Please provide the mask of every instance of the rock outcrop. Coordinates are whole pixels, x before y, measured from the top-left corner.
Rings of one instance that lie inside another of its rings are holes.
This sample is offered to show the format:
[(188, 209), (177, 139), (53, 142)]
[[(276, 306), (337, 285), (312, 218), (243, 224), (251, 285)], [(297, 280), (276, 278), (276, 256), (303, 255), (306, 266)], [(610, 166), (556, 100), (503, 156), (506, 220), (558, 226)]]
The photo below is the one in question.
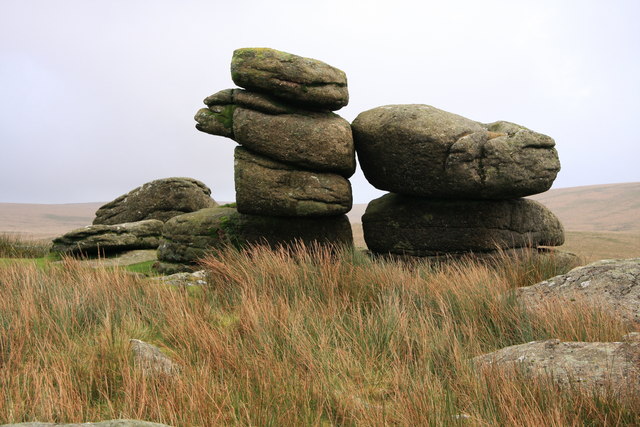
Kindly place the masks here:
[(558, 219), (547, 209), (539, 203), (529, 199), (494, 200), (457, 200), (416, 198), (391, 193), (370, 202), (362, 218), (365, 241), (370, 250), (377, 252), (387, 251), (415, 256), (424, 256), (472, 251), (486, 252), (501, 249), (543, 245), (548, 246), (561, 245), (564, 240), (562, 227)]
[(505, 369), (517, 369), (530, 376), (546, 376), (562, 387), (577, 387), (589, 392), (609, 390), (617, 394), (631, 395), (640, 392), (640, 342), (563, 342), (559, 340), (545, 340), (507, 347), (498, 351), (473, 358), (473, 362), (479, 369), (493, 369), (499, 372)]
[(562, 226), (556, 217), (542, 205), (519, 198), (545, 191), (552, 185), (560, 166), (553, 139), (510, 122), (481, 123), (425, 105), (387, 105), (363, 112), (351, 123), (358, 158), (365, 176), (374, 187), (392, 192), (370, 203), (362, 219), (365, 242), (374, 253), (419, 256), (427, 256), (494, 251), (498, 249), (562, 245), (564, 239)]
[(112, 225), (151, 219), (156, 219), (164, 222), (175, 216), (209, 207), (213, 207), (218, 204), (210, 197), (211, 191), (206, 185), (197, 180), (189, 178), (167, 178), (152, 181), (134, 189), (99, 208), (92, 224), (96, 225), (101, 224)]
[[(231, 68), (233, 82), (245, 89), (225, 89), (207, 97), (204, 102), (207, 106), (196, 113), (197, 130), (230, 138), (242, 145), (235, 150), (235, 180), (237, 212), (231, 215), (210, 209), (166, 223), (164, 241), (159, 252), (159, 260), (166, 263), (179, 262), (191, 263), (207, 249), (230, 243), (236, 245), (263, 243), (272, 246), (289, 245), (295, 241), (352, 244), (351, 228), (344, 214), (352, 208), (351, 186), (347, 179), (356, 171), (355, 150), (350, 123), (332, 112), (348, 103), (347, 83), (345, 73), (320, 61), (264, 48), (247, 48), (234, 51)], [(197, 221), (189, 230), (193, 241), (185, 238), (187, 232), (177, 231), (180, 221)]]
[(640, 258), (633, 259), (602, 260), (572, 270), (565, 274), (554, 277), (534, 285), (517, 289), (518, 295), (525, 305), (534, 311), (539, 305), (547, 303), (567, 304), (586, 303), (599, 308), (606, 312), (619, 317), (625, 321), (633, 324), (640, 325)]
[(483, 124), (425, 105), (390, 105), (372, 109), (359, 114), (352, 124), (353, 132), (360, 165), (368, 181), (377, 188), (397, 193), (422, 197), (479, 199), (505, 199), (522, 197), (546, 191), (550, 188), (560, 168), (554, 139), (509, 122), (499, 122)]
[(53, 240), (52, 252), (56, 252), (71, 255), (105, 255), (137, 249), (156, 249), (159, 245), (164, 223), (159, 220), (152, 219), (142, 221), (112, 225), (93, 225), (74, 230)]

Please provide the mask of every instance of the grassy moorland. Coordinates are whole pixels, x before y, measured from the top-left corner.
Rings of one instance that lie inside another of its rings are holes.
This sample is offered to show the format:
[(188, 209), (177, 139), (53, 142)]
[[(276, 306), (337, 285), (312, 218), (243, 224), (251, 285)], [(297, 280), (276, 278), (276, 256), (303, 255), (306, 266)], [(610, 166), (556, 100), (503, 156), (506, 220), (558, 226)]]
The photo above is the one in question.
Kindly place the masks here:
[[(565, 340), (616, 341), (630, 329), (605, 313), (583, 307), (552, 305), (539, 313), (528, 312), (509, 291), (568, 270), (554, 261), (506, 260), (494, 267), (468, 262), (437, 266), (371, 259), (360, 252), (344, 249), (299, 248), (291, 253), (256, 247), (243, 252), (229, 249), (202, 261), (210, 276), (210, 286), (181, 288), (163, 285), (119, 269), (89, 268), (69, 258), (58, 264), (11, 263), (0, 266), (0, 408), (0, 423), (28, 421), (82, 422), (118, 418), (137, 418), (180, 426), (251, 425), (607, 425), (640, 423), (640, 396), (617, 399), (611, 395), (558, 390), (550, 381), (527, 379), (515, 372), (511, 375), (473, 371), (469, 358), (510, 345), (554, 337)], [(148, 375), (134, 364), (128, 347), (131, 337), (158, 345), (182, 367), (176, 375)]]

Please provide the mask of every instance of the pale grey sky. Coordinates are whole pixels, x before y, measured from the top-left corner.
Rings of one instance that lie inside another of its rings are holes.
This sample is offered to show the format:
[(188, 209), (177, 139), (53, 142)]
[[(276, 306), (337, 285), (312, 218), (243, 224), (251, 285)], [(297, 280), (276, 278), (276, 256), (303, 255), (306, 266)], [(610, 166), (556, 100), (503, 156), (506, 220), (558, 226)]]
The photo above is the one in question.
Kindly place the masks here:
[[(483, 122), (509, 120), (554, 137), (563, 167), (553, 187), (640, 181), (640, 24), (640, 0), (584, 1), (461, 1), (307, 1), (13, 0), (0, 0), (0, 143), (2, 148), (0, 202), (51, 203), (106, 201), (150, 180), (173, 176), (189, 176), (206, 182), (217, 200), (233, 200), (233, 141), (195, 131), (193, 116), (202, 105), (202, 99), (218, 90), (234, 87), (228, 70), (233, 50), (240, 47), (269, 47), (322, 60), (347, 72), (351, 103), (337, 113), (351, 122), (359, 112), (385, 104), (424, 103)], [(352, 179), (355, 203), (365, 203), (382, 193), (370, 186), (359, 171)]]

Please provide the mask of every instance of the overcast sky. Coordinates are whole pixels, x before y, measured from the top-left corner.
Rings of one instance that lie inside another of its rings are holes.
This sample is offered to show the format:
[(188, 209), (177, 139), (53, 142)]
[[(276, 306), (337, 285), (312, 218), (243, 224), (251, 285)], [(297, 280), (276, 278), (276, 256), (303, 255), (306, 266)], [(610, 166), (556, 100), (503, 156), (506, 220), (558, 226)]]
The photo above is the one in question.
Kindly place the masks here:
[[(45, 203), (108, 201), (150, 180), (173, 176), (190, 176), (208, 184), (216, 201), (233, 201), (233, 140), (197, 132), (193, 117), (207, 95), (232, 86), (229, 69), (232, 50), (241, 47), (268, 47), (322, 60), (347, 72), (351, 103), (337, 113), (351, 122), (360, 112), (385, 104), (424, 103), (482, 122), (509, 120), (554, 137), (563, 167), (553, 188), (640, 180), (640, 1), (490, 1), (388, 1), (297, 1), (21, 0), (0, 0), (0, 202)], [(355, 203), (364, 203), (380, 195), (358, 172), (352, 179)]]

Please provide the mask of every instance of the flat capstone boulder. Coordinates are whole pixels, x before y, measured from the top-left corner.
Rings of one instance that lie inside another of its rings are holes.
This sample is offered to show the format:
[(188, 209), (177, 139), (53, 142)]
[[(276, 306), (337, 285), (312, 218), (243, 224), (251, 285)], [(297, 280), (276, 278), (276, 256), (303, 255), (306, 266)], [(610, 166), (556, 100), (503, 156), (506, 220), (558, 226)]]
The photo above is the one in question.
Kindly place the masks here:
[(235, 84), (243, 88), (253, 91), (266, 93), (291, 103), (303, 106), (307, 108), (325, 110), (337, 110), (348, 104), (349, 100), (346, 73), (321, 61), (267, 48), (242, 48), (234, 51), (231, 64), (231, 75)]
[(382, 106), (360, 113), (352, 124), (353, 136), (360, 165), (367, 180), (376, 188), (396, 193), (423, 197), (485, 199), (504, 199), (522, 197), (543, 192), (550, 188), (560, 168), (560, 163), (553, 139), (516, 124), (501, 121), (489, 124), (484, 124), (426, 105), (412, 104)]
[(63, 254), (74, 255), (86, 255), (90, 256), (101, 255), (106, 255), (133, 250), (144, 249), (155, 249), (159, 246), (164, 224), (159, 220), (152, 219), (148, 220), (112, 225), (92, 225), (77, 229), (53, 240), (51, 251)]
[(341, 215), (346, 213), (352, 208), (352, 198), (351, 185), (347, 179), (337, 174), (316, 172), (297, 169), (291, 166), (254, 153), (242, 147), (236, 147), (235, 152), (235, 184), (237, 208), (240, 213), (271, 216), (284, 216), (307, 217)]
[[(273, 247), (290, 245), (299, 240), (307, 244), (311, 243), (353, 245), (351, 225), (346, 215), (313, 218), (275, 217), (241, 214), (233, 207), (218, 207), (206, 209), (172, 218), (165, 224), (162, 241), (158, 249), (158, 259), (161, 264), (194, 264), (208, 252), (218, 250), (228, 245), (241, 248), (250, 244), (263, 244)], [(169, 269), (170, 265), (164, 265), (160, 270), (178, 272), (181, 268)]]
[(211, 191), (203, 182), (190, 178), (179, 178), (175, 177), (155, 180), (142, 185), (104, 205), (97, 210), (96, 217), (93, 222), (94, 225), (102, 224), (111, 225), (152, 219), (156, 219), (164, 222), (175, 216), (205, 208), (217, 206), (217, 204), (211, 197)]
[(618, 395), (632, 395), (640, 392), (640, 363), (640, 341), (612, 342), (563, 342), (556, 339), (551, 339), (507, 347), (491, 353), (475, 357), (471, 360), (478, 369), (488, 369), (500, 375), (506, 370), (516, 370), (530, 376), (545, 377), (564, 387), (581, 389), (590, 392), (612, 391)]
[(556, 276), (534, 285), (517, 289), (517, 295), (524, 304), (532, 310), (544, 304), (559, 304), (566, 305), (587, 303), (630, 323), (640, 326), (640, 258), (627, 259), (602, 260), (576, 268), (563, 275)]
[(291, 165), (315, 171), (336, 173), (348, 178), (354, 173), (356, 168), (355, 151), (350, 123), (334, 113), (326, 112), (298, 112), (278, 114), (275, 115), (234, 105), (213, 105), (209, 108), (199, 110), (195, 117), (198, 129), (204, 132), (231, 138), (252, 151)]
[(365, 242), (370, 250), (377, 253), (391, 253), (416, 256), (428, 256), (462, 252), (484, 252), (510, 248), (546, 246), (560, 246), (564, 241), (563, 227), (557, 217), (540, 203), (527, 199), (497, 200), (458, 200), (417, 198), (390, 193), (370, 202), (362, 218), (362, 223)]

